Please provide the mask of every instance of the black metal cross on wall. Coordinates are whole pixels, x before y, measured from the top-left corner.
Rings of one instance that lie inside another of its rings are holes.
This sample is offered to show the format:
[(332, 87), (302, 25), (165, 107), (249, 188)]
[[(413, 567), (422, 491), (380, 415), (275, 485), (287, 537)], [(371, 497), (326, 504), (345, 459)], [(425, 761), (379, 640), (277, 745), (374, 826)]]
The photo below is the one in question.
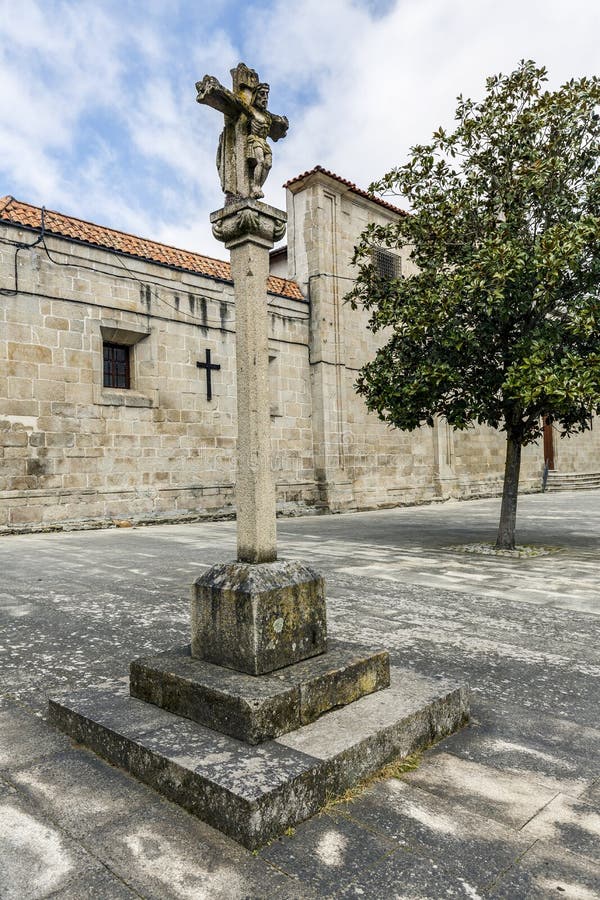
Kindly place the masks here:
[(210, 349), (206, 349), (205, 354), (206, 362), (196, 362), (197, 367), (206, 370), (207, 388), (207, 400), (209, 403), (212, 399), (212, 382), (211, 371), (220, 370), (221, 366), (218, 364), (211, 364), (211, 353)]

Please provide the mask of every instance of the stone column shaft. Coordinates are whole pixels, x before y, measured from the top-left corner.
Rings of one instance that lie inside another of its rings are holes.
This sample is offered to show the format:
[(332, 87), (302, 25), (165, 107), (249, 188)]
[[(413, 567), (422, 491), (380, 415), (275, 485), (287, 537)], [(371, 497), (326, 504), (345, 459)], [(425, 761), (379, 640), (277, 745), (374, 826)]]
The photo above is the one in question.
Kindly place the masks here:
[(255, 200), (243, 199), (230, 204), (212, 214), (213, 233), (230, 250), (236, 309), (236, 351), (238, 440), (236, 493), (238, 561), (249, 563), (271, 562), (277, 559), (276, 538), (276, 502), (271, 463), (269, 378), (268, 373), (268, 315), (267, 282), (269, 271), (269, 250), (285, 232), (286, 215), (281, 211)]
[(231, 248), (231, 265), (235, 288), (238, 447), (237, 452), (237, 484), (236, 488), (238, 560), (253, 563), (273, 561), (277, 558), (276, 539), (276, 502), (271, 463), (269, 378), (268, 373), (268, 328), (267, 283), (269, 260), (269, 251), (264, 245), (249, 239)]

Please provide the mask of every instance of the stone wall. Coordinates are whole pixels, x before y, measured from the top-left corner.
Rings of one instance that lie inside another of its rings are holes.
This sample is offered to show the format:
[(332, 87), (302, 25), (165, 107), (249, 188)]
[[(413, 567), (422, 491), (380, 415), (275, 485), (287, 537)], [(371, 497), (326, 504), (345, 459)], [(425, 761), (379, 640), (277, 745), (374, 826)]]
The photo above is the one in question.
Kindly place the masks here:
[[(317, 169), (288, 184), (288, 277), (296, 280), (311, 302), (311, 337), (310, 342), (316, 472), (323, 505), (332, 509), (360, 509), (429, 501), (434, 499), (494, 496), (502, 492), (505, 455), (505, 434), (483, 426), (455, 433), (442, 421), (409, 433), (390, 429), (368, 410), (353, 388), (359, 368), (372, 359), (386, 334), (374, 335), (367, 329), (367, 313), (352, 310), (343, 300), (355, 277), (350, 257), (360, 234), (370, 222), (388, 223), (399, 214), (368, 198), (344, 180)], [(565, 471), (600, 471), (600, 435), (596, 431), (565, 441), (555, 440), (557, 467)], [(522, 491), (540, 491), (544, 462), (542, 445), (524, 447), (520, 487)], [(408, 273), (412, 264), (405, 253), (401, 255), (401, 272)]]
[[(15, 247), (0, 243), (0, 282), (6, 293), (0, 296), (0, 531), (234, 515), (236, 420), (235, 397), (235, 312), (232, 284), (55, 237), (46, 237), (51, 259), (40, 246), (18, 252), (18, 293), (13, 295)], [(368, 411), (353, 387), (359, 370), (373, 356), (382, 338), (367, 330), (367, 314), (343, 302), (353, 283), (352, 251), (359, 235), (370, 221), (389, 222), (398, 214), (336, 177), (317, 170), (291, 183), (288, 193), (288, 253), (278, 250), (272, 255), (277, 272), (298, 282), (306, 300), (269, 295), (272, 453), (279, 511), (286, 514), (375, 508), (455, 497), (489, 496), (501, 493), (505, 450), (504, 435), (482, 427), (454, 434), (444, 421), (409, 433), (391, 429)], [(600, 434), (597, 429), (578, 437), (554, 442), (557, 471), (600, 472)], [(130, 346), (131, 389), (103, 388), (103, 340)], [(544, 450), (534, 445), (524, 450), (521, 490), (540, 490)], [(221, 369), (212, 376), (213, 398), (208, 402), (205, 372), (196, 368), (208, 348)], [(2, 224), (0, 237), (31, 243), (36, 236), (28, 230)], [(411, 264), (405, 255), (399, 263), (406, 274)]]
[[(360, 232), (372, 221), (384, 223), (394, 220), (396, 213), (357, 194), (343, 182), (322, 172), (317, 172), (288, 186), (288, 276), (297, 281), (310, 300), (311, 320), (310, 342), (315, 464), (322, 505), (331, 510), (363, 509), (428, 501), (439, 496), (435, 481), (436, 472), (430, 428), (408, 434), (390, 428), (367, 410), (363, 400), (355, 392), (354, 385), (360, 367), (372, 358), (380, 340), (367, 329), (367, 313), (353, 309), (344, 299), (352, 285), (355, 272), (350, 260)], [(405, 255), (400, 264), (407, 270), (410, 262)]]
[[(128, 258), (119, 261), (113, 253), (56, 238), (47, 238), (53, 263), (40, 247), (18, 253), (18, 295), (0, 297), (0, 357), (3, 361), (0, 385), (0, 451), (4, 457), (0, 478), (0, 530), (117, 521), (148, 521), (191, 516), (233, 514), (236, 428), (235, 401), (235, 314), (231, 284)], [(305, 303), (271, 295), (269, 303), (272, 382), (273, 464), (281, 509), (289, 512), (313, 506), (317, 498), (313, 465), (308, 364), (308, 311)], [(131, 389), (103, 388), (103, 340), (130, 345)], [(1, 245), (0, 274), (2, 286), (14, 285), (14, 248)], [(221, 370), (213, 374), (213, 399), (208, 403), (205, 372), (196, 368), (208, 349)], [(31, 233), (4, 226), (3, 237), (31, 244)]]
[[(484, 426), (453, 433), (453, 470), (457, 485), (452, 492), (453, 496), (468, 497), (483, 497), (501, 494), (503, 482), (506, 450), (506, 434)], [(542, 448), (534, 444), (523, 448), (522, 455), (520, 483), (520, 492), (541, 491), (542, 476), (544, 464)]]
[(555, 470), (562, 473), (600, 473), (600, 422), (595, 419), (591, 430), (576, 436), (561, 438), (559, 429), (555, 428), (554, 437)]

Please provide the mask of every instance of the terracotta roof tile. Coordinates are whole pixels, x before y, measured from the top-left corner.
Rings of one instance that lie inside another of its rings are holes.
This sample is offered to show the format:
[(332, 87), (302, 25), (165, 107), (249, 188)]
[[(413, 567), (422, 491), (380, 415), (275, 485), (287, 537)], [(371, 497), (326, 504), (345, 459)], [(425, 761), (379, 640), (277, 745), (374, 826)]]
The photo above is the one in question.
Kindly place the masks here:
[(284, 185), (286, 188), (295, 183), (315, 173), (321, 173), (330, 177), (349, 188), (352, 192), (396, 213), (403, 215), (407, 215), (406, 211), (399, 208), (369, 192), (360, 188), (355, 184), (348, 180), (343, 178), (319, 165), (287, 181)]
[[(101, 226), (50, 210), (45, 210), (44, 219), (46, 232), (141, 259), (231, 283), (232, 279), (230, 263)], [(10, 196), (0, 198), (0, 221), (37, 230), (41, 229), (41, 208), (16, 200)], [(269, 293), (298, 300), (304, 299), (299, 287), (295, 282), (275, 276), (269, 276), (267, 288)]]

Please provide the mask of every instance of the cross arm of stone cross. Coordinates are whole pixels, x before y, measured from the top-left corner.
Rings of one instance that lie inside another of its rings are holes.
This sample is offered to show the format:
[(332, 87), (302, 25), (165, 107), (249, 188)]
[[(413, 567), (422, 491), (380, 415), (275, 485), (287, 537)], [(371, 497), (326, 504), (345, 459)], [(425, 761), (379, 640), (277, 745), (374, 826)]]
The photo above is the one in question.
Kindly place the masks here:
[(207, 105), (217, 110), (227, 116), (236, 116), (243, 112), (248, 112), (242, 101), (231, 91), (223, 86), (216, 77), (209, 75), (205, 75), (202, 80), (196, 83), (197, 97), (197, 102)]
[(285, 136), (289, 127), (289, 122), (286, 116), (275, 115), (271, 113), (271, 121), (269, 135), (273, 141), (277, 141)]
[[(201, 81), (196, 82), (197, 102), (209, 106), (230, 117), (244, 113), (248, 114), (250, 111), (248, 106), (230, 90), (223, 86), (215, 76), (205, 75)], [(285, 136), (289, 128), (289, 122), (286, 116), (280, 116), (269, 112), (269, 137), (276, 142)]]

